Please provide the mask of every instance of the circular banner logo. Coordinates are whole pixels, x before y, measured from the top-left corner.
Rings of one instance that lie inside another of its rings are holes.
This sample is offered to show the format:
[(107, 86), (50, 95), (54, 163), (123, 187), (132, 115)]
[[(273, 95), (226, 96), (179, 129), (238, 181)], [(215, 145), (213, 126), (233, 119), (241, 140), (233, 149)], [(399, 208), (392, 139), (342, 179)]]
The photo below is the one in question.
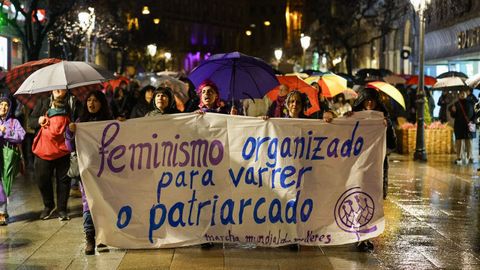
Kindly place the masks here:
[(376, 231), (376, 226), (369, 228), (368, 225), (375, 213), (375, 205), (374, 201), (370, 195), (362, 191), (360, 187), (354, 187), (344, 192), (337, 201), (334, 212), (335, 221), (339, 228), (346, 232), (355, 233), (359, 239), (359, 233), (366, 233)]

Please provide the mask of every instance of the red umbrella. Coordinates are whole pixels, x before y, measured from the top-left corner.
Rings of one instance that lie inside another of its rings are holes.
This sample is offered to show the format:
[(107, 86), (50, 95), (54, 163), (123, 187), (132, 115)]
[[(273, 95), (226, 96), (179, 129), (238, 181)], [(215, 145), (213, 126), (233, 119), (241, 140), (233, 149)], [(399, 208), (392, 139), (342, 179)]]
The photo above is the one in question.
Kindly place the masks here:
[[(94, 84), (92, 85), (82, 86), (80, 87), (69, 89), (70, 93), (71, 93), (81, 101), (83, 102), (85, 99), (86, 94), (93, 90), (102, 90), (104, 85), (100, 84)], [(51, 92), (46, 92), (42, 93), (29, 95), (16, 95), (15, 98), (21, 102), (24, 105), (31, 109), (33, 109), (36, 103), (37, 99), (38, 99), (44, 96), (48, 96)]]
[[(296, 89), (303, 93), (305, 93), (307, 96), (311, 105), (307, 110), (304, 114), (309, 115), (321, 109), (318, 102), (318, 91), (312, 86), (307, 83), (296, 75), (281, 75), (276, 77), (280, 83), (280, 84), (284, 84), (288, 86), (290, 90)], [(266, 94), (269, 99), (275, 101), (279, 93), (279, 85)]]
[(108, 83), (111, 86), (114, 91), (115, 89), (115, 88), (119, 86), (122, 81), (127, 83), (127, 85), (130, 81), (127, 77), (120, 75), (119, 75), (115, 77), (117, 78), (112, 80), (111, 80), (104, 83), (104, 85), (105, 87)]
[(6, 76), (6, 84), (8, 88), (13, 95), (16, 91), (25, 80), (34, 72), (42, 68), (62, 61), (61, 59), (53, 58), (47, 58), (39, 60), (27, 62), (21, 65), (17, 66), (9, 71)]
[[(407, 80), (405, 83), (407, 85), (418, 85), (419, 81), (419, 76), (417, 75), (406, 75), (402, 76)], [(424, 85), (428, 86), (432, 86), (438, 81), (433, 77), (424, 75)]]

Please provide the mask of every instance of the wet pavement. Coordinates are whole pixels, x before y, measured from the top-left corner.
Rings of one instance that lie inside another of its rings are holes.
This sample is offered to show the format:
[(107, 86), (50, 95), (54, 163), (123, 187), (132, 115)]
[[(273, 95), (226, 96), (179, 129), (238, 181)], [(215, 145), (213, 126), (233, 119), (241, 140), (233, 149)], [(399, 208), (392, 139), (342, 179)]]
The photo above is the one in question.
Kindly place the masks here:
[(63, 222), (53, 218), (44, 222), (37, 219), (42, 207), (39, 191), (30, 175), (16, 179), (10, 207), (10, 224), (0, 228), (0, 269), (480, 269), (480, 212), (479, 208), (480, 182), (476, 169), (480, 164), (458, 166), (453, 164), (455, 157), (451, 155), (429, 155), (427, 163), (413, 162), (411, 156), (392, 154), (390, 158), (390, 191), (385, 203), (386, 231), (379, 237), (374, 239), (375, 249), (372, 253), (357, 252), (353, 245), (347, 245), (336, 247), (302, 247), (299, 252), (291, 251), (287, 248), (254, 248), (247, 246), (217, 246), (210, 250), (203, 250), (197, 247), (155, 250), (122, 250), (110, 248), (104, 248), (94, 256), (83, 256), (84, 238), (82, 229), (81, 202), (78, 198), (71, 199), (69, 203), (71, 221)]

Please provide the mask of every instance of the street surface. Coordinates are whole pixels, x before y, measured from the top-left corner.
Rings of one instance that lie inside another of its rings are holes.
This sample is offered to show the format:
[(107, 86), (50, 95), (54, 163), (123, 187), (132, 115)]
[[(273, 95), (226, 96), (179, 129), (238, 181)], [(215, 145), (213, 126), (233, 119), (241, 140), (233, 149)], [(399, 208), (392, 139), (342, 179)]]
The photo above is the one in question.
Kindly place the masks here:
[(38, 189), (32, 178), (32, 169), (27, 176), (16, 178), (10, 206), (10, 225), (0, 227), (0, 269), (480, 269), (480, 212), (479, 208), (480, 192), (480, 181), (476, 169), (478, 164), (458, 166), (454, 165), (455, 155), (428, 155), (428, 163), (412, 162), (412, 156), (393, 154), (390, 157), (390, 192), (385, 203), (386, 231), (379, 237), (373, 240), (376, 249), (371, 253), (358, 252), (353, 245), (334, 247), (302, 247), (299, 252), (291, 251), (287, 248), (255, 248), (251, 246), (223, 246), (219, 244), (211, 250), (203, 250), (197, 247), (156, 250), (122, 250), (111, 248), (103, 248), (93, 256), (85, 256), (83, 252), (84, 244), (84, 236), (82, 224), (81, 199), (71, 198), (69, 204), (71, 220), (64, 223), (55, 218), (45, 221), (37, 220), (43, 207)]

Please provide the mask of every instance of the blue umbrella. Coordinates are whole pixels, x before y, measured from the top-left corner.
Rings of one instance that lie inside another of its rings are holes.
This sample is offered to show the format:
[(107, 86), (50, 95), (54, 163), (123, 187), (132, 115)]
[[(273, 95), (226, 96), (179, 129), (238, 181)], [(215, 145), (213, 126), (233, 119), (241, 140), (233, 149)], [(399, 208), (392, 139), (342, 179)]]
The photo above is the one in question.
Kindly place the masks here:
[(260, 59), (236, 52), (222, 54), (215, 54), (192, 71), (189, 77), (193, 84), (197, 87), (204, 81), (208, 79), (213, 82), (218, 86), (220, 93), (220, 98), (224, 100), (237, 99), (245, 99), (262, 98), (270, 90), (279, 85), (279, 83), (272, 68), (266, 63)]

